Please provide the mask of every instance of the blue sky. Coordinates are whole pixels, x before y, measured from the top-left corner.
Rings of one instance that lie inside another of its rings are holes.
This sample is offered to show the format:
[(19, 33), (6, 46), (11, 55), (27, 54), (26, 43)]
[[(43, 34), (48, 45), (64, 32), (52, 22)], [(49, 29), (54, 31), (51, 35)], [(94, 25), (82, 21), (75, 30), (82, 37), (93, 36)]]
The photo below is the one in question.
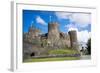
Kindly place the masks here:
[(53, 22), (58, 22), (59, 24), (59, 30), (62, 32), (66, 33), (71, 29), (77, 29), (79, 33), (80, 32), (83, 32), (79, 34), (81, 34), (85, 35), (91, 32), (91, 14), (89, 13), (80, 13), (76, 12), (78, 13), (74, 12), (65, 12), (51, 11), (46, 11), (32, 10), (23, 10), (23, 19), (22, 17), (23, 21), (23, 32), (28, 32), (29, 27), (32, 25), (36, 28), (42, 31), (40, 32), (43, 33), (47, 33), (48, 31), (48, 23), (52, 21)]
[[(36, 11), (32, 10), (23, 10), (23, 30), (24, 32), (28, 32), (28, 29), (31, 24), (33, 24), (35, 27), (39, 29), (44, 33), (48, 32), (48, 23), (51, 21), (58, 22), (59, 24), (59, 30), (62, 32), (68, 32), (69, 27), (68, 29), (66, 26), (70, 24), (71, 25), (72, 23), (72, 27), (74, 24), (75, 26), (76, 27), (80, 30), (78, 31), (85, 30), (91, 31), (91, 25), (89, 25), (85, 27), (82, 28), (76, 25), (75, 22), (71, 22), (71, 20), (67, 18), (68, 19), (65, 18), (59, 19), (59, 17), (57, 17), (56, 12), (52, 11), (40, 11), (34, 10)], [(44, 24), (42, 22), (43, 20)], [(40, 22), (39, 20), (40, 18)]]

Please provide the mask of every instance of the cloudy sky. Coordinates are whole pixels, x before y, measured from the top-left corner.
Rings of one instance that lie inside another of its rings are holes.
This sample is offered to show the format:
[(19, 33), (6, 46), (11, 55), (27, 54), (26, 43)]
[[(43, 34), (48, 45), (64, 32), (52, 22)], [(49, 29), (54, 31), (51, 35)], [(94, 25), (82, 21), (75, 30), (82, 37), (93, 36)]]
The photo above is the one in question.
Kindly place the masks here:
[(34, 10), (36, 11), (32, 10), (23, 10), (23, 32), (28, 32), (28, 28), (32, 25), (36, 28), (40, 29), (42, 33), (47, 33), (48, 31), (48, 23), (52, 21), (53, 22), (58, 22), (59, 24), (59, 30), (62, 32), (66, 33), (71, 30), (75, 30), (77, 31), (78, 41), (81, 42), (88, 42), (86, 41), (90, 38), (91, 28), (91, 14), (87, 13), (71, 12), (65, 12), (49, 11), (40, 11)]

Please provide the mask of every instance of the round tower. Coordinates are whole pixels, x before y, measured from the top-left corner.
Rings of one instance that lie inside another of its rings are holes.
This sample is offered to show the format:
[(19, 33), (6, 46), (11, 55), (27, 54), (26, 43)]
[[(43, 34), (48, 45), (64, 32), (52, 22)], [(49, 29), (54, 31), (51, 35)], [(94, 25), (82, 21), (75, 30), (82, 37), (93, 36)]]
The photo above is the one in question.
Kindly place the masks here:
[(73, 49), (75, 49), (79, 50), (77, 38), (77, 34), (76, 30), (72, 30), (68, 32), (70, 37), (70, 44)]
[(52, 45), (57, 44), (57, 42), (60, 38), (59, 29), (58, 28), (59, 26), (57, 22), (50, 22), (48, 25), (48, 39), (51, 44), (52, 42)]
[(59, 26), (57, 22), (50, 22), (48, 25), (48, 32), (51, 31), (56, 30), (58, 33), (58, 26)]

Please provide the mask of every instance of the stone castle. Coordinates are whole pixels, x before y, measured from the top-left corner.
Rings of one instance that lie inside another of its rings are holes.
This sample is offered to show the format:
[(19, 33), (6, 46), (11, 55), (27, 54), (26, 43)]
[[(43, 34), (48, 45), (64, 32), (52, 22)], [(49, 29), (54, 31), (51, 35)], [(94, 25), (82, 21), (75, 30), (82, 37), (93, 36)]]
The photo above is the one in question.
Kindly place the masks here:
[[(51, 48), (58, 49), (62, 47), (70, 47), (74, 49), (75, 49), (79, 50), (78, 49), (77, 34), (75, 30), (70, 31), (67, 33), (68, 32), (64, 33), (59, 30), (59, 24), (56, 22), (52, 22), (48, 23), (48, 33), (42, 34), (40, 34), (40, 30), (35, 28), (32, 26), (31, 25), (28, 32), (23, 34), (23, 48), (24, 50), (23, 51), (24, 55), (29, 54), (31, 51), (31, 55), (34, 55), (32, 56), (37, 55), (41, 55), (41, 53), (46, 53), (44, 52), (48, 51), (45, 47)], [(37, 48), (38, 47), (38, 49), (34, 49)]]

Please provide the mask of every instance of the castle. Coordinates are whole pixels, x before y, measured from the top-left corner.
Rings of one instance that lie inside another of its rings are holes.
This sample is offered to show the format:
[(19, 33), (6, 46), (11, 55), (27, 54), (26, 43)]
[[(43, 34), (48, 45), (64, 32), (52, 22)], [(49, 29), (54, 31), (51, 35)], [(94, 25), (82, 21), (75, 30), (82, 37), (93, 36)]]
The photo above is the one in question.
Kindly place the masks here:
[(52, 22), (48, 23), (48, 33), (42, 34), (40, 34), (40, 30), (35, 28), (32, 26), (31, 25), (28, 31), (28, 32), (23, 34), (23, 52), (24, 56), (28, 55), (29, 54), (33, 56), (39, 56), (45, 53), (50, 49), (58, 49), (64, 47), (71, 47), (73, 49), (80, 50), (78, 49), (77, 34), (75, 30), (72, 30), (67, 33), (64, 33), (59, 30), (59, 24), (56, 22)]

